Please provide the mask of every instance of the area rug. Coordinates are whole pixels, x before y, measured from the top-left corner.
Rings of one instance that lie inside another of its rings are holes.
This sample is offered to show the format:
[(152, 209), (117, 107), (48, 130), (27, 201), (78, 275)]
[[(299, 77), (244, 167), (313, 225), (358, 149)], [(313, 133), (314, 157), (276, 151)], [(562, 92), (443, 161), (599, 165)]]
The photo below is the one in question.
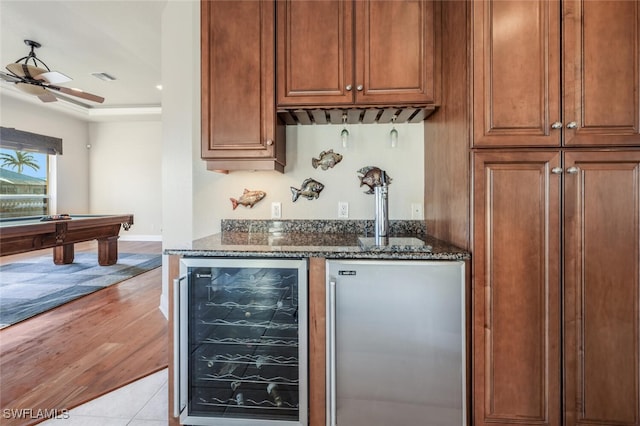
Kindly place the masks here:
[(41, 256), (0, 266), (0, 329), (36, 315), (93, 292), (161, 266), (162, 258), (157, 254), (119, 253), (117, 264), (109, 266), (98, 266), (97, 253), (77, 253), (73, 263), (65, 265), (54, 265), (51, 254)]

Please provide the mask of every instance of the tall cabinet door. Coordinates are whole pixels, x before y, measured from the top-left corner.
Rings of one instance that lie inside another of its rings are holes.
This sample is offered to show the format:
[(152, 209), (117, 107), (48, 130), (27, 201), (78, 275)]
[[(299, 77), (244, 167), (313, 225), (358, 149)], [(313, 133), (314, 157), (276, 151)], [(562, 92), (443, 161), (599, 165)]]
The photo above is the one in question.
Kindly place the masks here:
[(474, 154), (474, 198), (475, 208), (473, 309), (474, 425), (560, 425), (560, 376), (560, 179), (560, 153), (556, 151), (523, 152), (483, 152)]
[(569, 152), (565, 154), (565, 236), (565, 413), (567, 426), (600, 424), (634, 426), (640, 425), (640, 170), (640, 150), (632, 151), (584, 152)]
[(640, 2), (626, 0), (604, 1), (582, 0), (565, 0), (563, 4), (563, 22), (564, 98), (565, 146), (622, 145), (640, 145), (640, 58)]
[(474, 147), (525, 146), (536, 147), (545, 146), (559, 146), (562, 130), (560, 106), (560, 9), (558, 1), (480, 0), (472, 2), (473, 48), (473, 143)]
[(283, 0), (277, 2), (277, 26), (278, 50), (277, 55), (278, 105), (330, 104), (353, 103), (353, 2), (341, 0), (315, 1), (303, 1)]

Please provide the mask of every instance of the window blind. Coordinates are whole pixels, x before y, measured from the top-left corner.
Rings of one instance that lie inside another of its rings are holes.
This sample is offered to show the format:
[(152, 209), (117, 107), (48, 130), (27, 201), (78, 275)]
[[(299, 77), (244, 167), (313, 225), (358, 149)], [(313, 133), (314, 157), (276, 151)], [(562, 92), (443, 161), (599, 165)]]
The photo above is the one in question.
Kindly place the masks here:
[(20, 151), (26, 151), (35, 152), (52, 155), (62, 154), (62, 139), (19, 130), (12, 128), (0, 127), (0, 147)]

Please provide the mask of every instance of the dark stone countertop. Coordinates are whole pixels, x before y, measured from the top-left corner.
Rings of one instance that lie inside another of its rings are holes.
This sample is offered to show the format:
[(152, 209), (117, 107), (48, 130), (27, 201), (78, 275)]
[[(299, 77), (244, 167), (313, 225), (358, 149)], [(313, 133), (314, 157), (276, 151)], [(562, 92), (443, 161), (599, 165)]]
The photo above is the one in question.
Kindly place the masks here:
[[(377, 247), (371, 244), (372, 238), (367, 238), (366, 244), (362, 244), (360, 237), (372, 237), (372, 221), (243, 221), (222, 220), (222, 232), (193, 241), (192, 247), (187, 249), (165, 249), (163, 254), (190, 257), (260, 257), (283, 258), (320, 257), (331, 259), (384, 259), (413, 260), (465, 260), (471, 257), (467, 251), (427, 235), (422, 221), (391, 221), (390, 226), (391, 237), (389, 245)], [(416, 245), (417, 240), (423, 241), (425, 245)]]

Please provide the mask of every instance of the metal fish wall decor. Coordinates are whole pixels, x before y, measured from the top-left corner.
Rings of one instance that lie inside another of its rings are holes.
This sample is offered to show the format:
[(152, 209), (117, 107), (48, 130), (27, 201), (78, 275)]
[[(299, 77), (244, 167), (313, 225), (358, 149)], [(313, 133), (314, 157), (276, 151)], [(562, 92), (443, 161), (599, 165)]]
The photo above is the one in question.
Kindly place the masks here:
[(342, 160), (343, 156), (341, 154), (335, 153), (332, 149), (327, 151), (323, 151), (319, 154), (319, 158), (312, 158), (312, 166), (317, 169), (319, 165), (322, 170), (327, 170), (328, 168), (332, 168)]
[(258, 190), (254, 191), (251, 191), (245, 188), (243, 193), (238, 199), (230, 198), (234, 211), (238, 205), (248, 206), (251, 208), (258, 202), (262, 200), (267, 194), (263, 191)]
[(290, 187), (292, 194), (292, 201), (294, 202), (301, 196), (302, 196), (310, 200), (318, 198), (320, 193), (324, 188), (323, 184), (311, 178), (307, 178), (302, 184), (300, 189)]

